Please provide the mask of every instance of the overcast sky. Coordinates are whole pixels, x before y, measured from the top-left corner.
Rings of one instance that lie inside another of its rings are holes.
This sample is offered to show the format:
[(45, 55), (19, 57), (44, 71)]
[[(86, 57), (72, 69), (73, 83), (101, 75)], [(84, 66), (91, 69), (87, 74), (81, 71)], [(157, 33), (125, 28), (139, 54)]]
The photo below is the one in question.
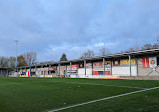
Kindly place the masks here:
[(89, 49), (93, 50), (98, 54), (99, 49), (104, 46), (110, 49), (112, 53), (120, 52), (121, 50), (125, 50), (136, 45), (140, 45), (141, 46), (146, 43), (155, 43), (156, 39), (159, 34), (159, 0), (0, 0), (0, 56), (15, 56), (15, 45), (14, 40), (19, 40), (20, 42), (18, 45), (18, 53), (19, 55), (26, 52), (33, 51), (37, 52), (39, 61), (47, 61), (51, 60), (58, 61), (62, 53), (66, 53), (68, 59), (75, 59), (79, 58), (81, 54), (85, 51)]

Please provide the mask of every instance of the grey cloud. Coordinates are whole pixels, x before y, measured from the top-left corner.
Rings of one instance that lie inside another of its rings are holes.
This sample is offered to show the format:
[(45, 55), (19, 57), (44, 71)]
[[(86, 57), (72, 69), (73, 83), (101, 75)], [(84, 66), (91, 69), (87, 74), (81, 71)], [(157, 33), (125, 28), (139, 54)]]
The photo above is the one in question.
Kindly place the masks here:
[(159, 8), (159, 0), (93, 0), (29, 0), (1, 0), (0, 3), (0, 31), (1, 39), (0, 46), (0, 53), (7, 56), (11, 55), (15, 55), (15, 44), (12, 42), (17, 39), (20, 40), (19, 47), (19, 54), (29, 51), (36, 51), (39, 56), (39, 60), (58, 60), (62, 53), (66, 53), (69, 59), (77, 58), (87, 49), (92, 49), (97, 50), (100, 49), (96, 47), (99, 43), (103, 43), (110, 48), (113, 52), (117, 52), (121, 50), (126, 49), (133, 46), (136, 41), (137, 41), (142, 45), (149, 42), (151, 43), (155, 42), (156, 37), (159, 33), (159, 23), (158, 25), (159, 16), (158, 12)]

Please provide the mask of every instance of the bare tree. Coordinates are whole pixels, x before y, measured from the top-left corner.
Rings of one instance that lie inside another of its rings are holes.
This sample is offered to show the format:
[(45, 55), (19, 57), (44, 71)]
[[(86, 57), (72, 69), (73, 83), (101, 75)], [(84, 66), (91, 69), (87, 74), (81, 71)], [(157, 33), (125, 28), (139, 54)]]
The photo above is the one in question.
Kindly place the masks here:
[(84, 52), (80, 58), (81, 59), (94, 57), (95, 56), (94, 51), (90, 50), (89, 50), (85, 52)]
[(133, 46), (133, 51), (140, 51), (141, 47), (138, 41), (136, 41)]
[(159, 49), (159, 43), (155, 43), (154, 45), (153, 43), (153, 49)]
[(35, 52), (26, 52), (28, 53), (24, 53), (23, 56), (25, 60), (26, 61), (28, 66), (33, 65), (36, 63), (37, 59), (37, 53)]
[(154, 44), (154, 47), (158, 49), (159, 49), (159, 34), (157, 37), (157, 43)]
[(12, 69), (16, 68), (15, 67), (16, 59), (17, 58), (12, 56), (8, 58), (8, 66)]
[(104, 47), (100, 48), (99, 52), (100, 50), (100, 55), (103, 56), (109, 54), (110, 54), (110, 50), (108, 48)]
[(129, 49), (125, 51), (125, 53), (134, 52), (137, 50), (134, 48), (129, 48)]
[(127, 53), (132, 52), (140, 51), (141, 49), (140, 45), (138, 41), (134, 42), (134, 45), (130, 48), (123, 52)]
[(1, 57), (0, 58), (0, 67), (8, 67), (8, 58), (3, 56)]
[(153, 49), (153, 45), (149, 44), (145, 44), (141, 49), (142, 50), (148, 50)]
[(159, 34), (157, 37), (157, 42), (159, 45)]

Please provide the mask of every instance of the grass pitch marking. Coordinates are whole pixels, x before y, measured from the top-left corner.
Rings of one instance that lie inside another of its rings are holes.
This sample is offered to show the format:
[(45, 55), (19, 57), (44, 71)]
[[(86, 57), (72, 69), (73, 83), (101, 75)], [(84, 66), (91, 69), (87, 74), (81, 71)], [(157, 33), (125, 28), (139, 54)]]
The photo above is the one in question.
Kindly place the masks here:
[(99, 84), (85, 83), (74, 82), (70, 82), (56, 81), (48, 81), (51, 82), (59, 82), (64, 83), (77, 84), (82, 84), (91, 85), (104, 86), (111, 86), (125, 88), (130, 88), (143, 89), (148, 89), (146, 88), (137, 87), (125, 86), (115, 85), (111, 85)]
[(7, 83), (3, 84), (5, 83), (0, 83), (0, 85), (4, 85), (15, 84), (23, 84), (21, 83)]
[(108, 97), (101, 99), (91, 101), (87, 102), (74, 105), (70, 106), (57, 109), (49, 111), (47, 112), (54, 112), (63, 110), (75, 107), (84, 105), (93, 103), (106, 100), (120, 97), (125, 96), (132, 94), (143, 92), (152, 90), (157, 89), (159, 89), (159, 87), (153, 87), (155, 88), (150, 88), (142, 90), (132, 92), (119, 95)]
[[(76, 84), (83, 84), (90, 85), (103, 86), (112, 86), (116, 87), (129, 88), (143, 89), (147, 89), (148, 88), (135, 87), (127, 86), (113, 85), (109, 85), (99, 84), (85, 83), (74, 82), (70, 82), (56, 81), (48, 81), (51, 82), (58, 82), (63, 83)], [(15, 84), (28, 84), (26, 83), (8, 83), (4, 84), (0, 83), (0, 85), (4, 85)]]
[[(100, 86), (115, 86), (115, 87), (124, 87), (124, 88), (138, 88), (138, 89), (147, 89), (147, 88), (141, 88), (142, 87), (120, 86), (120, 85), (104, 85), (105, 84), (77, 83), (77, 84), (100, 85)], [(70, 82), (70, 83), (74, 83), (74, 82)], [(75, 83), (76, 83), (76, 82)]]

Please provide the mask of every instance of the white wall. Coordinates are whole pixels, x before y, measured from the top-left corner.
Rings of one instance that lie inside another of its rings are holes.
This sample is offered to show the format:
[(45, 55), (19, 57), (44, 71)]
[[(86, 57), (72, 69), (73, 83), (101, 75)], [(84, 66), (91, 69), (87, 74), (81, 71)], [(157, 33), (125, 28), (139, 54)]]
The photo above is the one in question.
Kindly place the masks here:
[[(79, 68), (78, 71), (78, 75), (85, 75), (85, 69), (83, 68)], [(88, 75), (92, 75), (92, 68), (87, 68), (86, 71), (87, 76)]]
[(78, 71), (78, 75), (84, 75), (85, 73), (85, 69), (83, 68), (79, 68)]
[[(112, 69), (112, 75), (126, 76), (130, 76), (130, 70), (129, 66), (113, 66)], [(136, 65), (132, 65), (131, 68), (132, 76), (137, 76), (137, 69)], [(86, 77), (91, 77), (92, 75), (92, 69), (91, 68), (87, 68), (86, 71), (86, 76), (84, 77), (88, 76)], [(83, 68), (79, 68), (78, 71), (78, 75), (81, 76), (85, 75), (85, 69)]]
[[(129, 66), (113, 66), (112, 69), (112, 75), (126, 76), (130, 76), (130, 70)], [(137, 67), (134, 65), (135, 66), (131, 66), (132, 77), (133, 76), (137, 76)]]

